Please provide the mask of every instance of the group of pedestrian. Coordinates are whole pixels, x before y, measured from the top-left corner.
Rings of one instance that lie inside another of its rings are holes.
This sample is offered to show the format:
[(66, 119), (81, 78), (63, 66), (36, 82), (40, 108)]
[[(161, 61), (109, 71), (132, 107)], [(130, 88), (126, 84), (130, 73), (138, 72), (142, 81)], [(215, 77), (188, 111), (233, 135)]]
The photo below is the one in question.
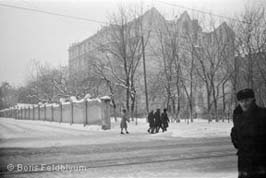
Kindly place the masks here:
[(158, 133), (161, 128), (163, 133), (164, 132), (168, 130), (167, 129), (169, 125), (169, 119), (167, 113), (167, 109), (164, 109), (162, 114), (160, 113), (160, 109), (157, 109), (155, 113), (154, 112), (152, 109), (150, 113), (149, 111), (148, 118), (149, 127), (148, 132), (152, 134), (157, 133)]

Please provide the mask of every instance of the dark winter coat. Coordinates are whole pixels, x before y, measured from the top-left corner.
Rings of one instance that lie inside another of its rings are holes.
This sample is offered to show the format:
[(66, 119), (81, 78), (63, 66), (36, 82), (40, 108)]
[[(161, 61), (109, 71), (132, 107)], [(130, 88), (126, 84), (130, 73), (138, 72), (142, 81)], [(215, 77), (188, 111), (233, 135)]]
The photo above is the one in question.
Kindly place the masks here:
[(164, 126), (164, 127), (168, 127), (169, 120), (168, 116), (166, 112), (163, 112), (161, 116), (161, 121)]
[(152, 112), (151, 111), (148, 115), (148, 119), (149, 125), (150, 127), (154, 127), (155, 120), (154, 119), (154, 113)]
[(123, 113), (122, 116), (120, 124), (120, 128), (123, 129), (123, 128), (127, 129), (127, 122), (129, 122), (129, 119), (127, 114), (125, 113)]
[(259, 107), (254, 103), (251, 107), (248, 112), (243, 112), (240, 106), (236, 107), (233, 113), (233, 127), (231, 131), (231, 139), (234, 146), (237, 150), (238, 160), (238, 167), (240, 174), (243, 172), (248, 173), (248, 175), (256, 176), (260, 173), (266, 177), (266, 109)]
[(157, 127), (161, 126), (161, 120), (160, 115), (160, 111), (156, 111), (154, 115), (155, 121), (155, 127)]

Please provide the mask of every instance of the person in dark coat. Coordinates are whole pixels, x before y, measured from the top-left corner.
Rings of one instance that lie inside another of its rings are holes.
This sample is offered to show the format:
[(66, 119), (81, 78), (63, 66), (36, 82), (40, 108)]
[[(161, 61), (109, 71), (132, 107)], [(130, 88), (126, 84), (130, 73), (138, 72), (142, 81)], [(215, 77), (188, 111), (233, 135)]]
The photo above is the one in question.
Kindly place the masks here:
[(125, 108), (124, 110), (123, 108), (122, 112), (122, 116), (120, 124), (121, 132), (121, 134), (124, 134), (123, 129), (125, 129), (126, 133), (129, 134), (128, 130), (127, 129), (127, 122), (129, 122), (129, 118), (127, 113)]
[(154, 115), (155, 121), (155, 132), (158, 133), (160, 128), (161, 128), (161, 122), (160, 113), (160, 109), (157, 109)]
[(154, 132), (154, 127), (155, 123), (153, 110), (150, 110), (152, 111), (148, 114), (148, 118), (149, 126), (148, 132), (153, 134)]
[(169, 124), (169, 119), (167, 114), (167, 110), (166, 107), (163, 111), (162, 115), (161, 116), (162, 131), (164, 132), (165, 130), (166, 132), (169, 125), (168, 122)]
[(246, 89), (240, 90), (237, 94), (237, 98), (239, 105), (235, 109), (233, 113), (233, 127), (231, 131), (231, 139), (234, 146), (237, 150), (238, 162), (238, 178), (266, 178), (266, 109), (260, 107), (256, 105), (254, 93), (252, 89)]

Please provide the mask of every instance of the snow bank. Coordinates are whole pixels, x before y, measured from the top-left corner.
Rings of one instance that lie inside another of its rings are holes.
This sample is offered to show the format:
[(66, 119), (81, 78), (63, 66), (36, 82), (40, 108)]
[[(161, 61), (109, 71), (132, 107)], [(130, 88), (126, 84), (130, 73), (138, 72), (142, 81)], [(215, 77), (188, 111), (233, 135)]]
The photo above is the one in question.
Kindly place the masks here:
[[(117, 118), (116, 123), (112, 117), (111, 130), (102, 130), (100, 125), (89, 125), (85, 126), (82, 124), (74, 124), (53, 122), (36, 120), (17, 120), (10, 118), (0, 118), (0, 141), (0, 147), (41, 147), (59, 145), (93, 144), (114, 143), (128, 142), (137, 140), (140, 141), (158, 140), (176, 138), (200, 138), (229, 137), (232, 126), (232, 122), (213, 122), (209, 123), (207, 120), (196, 120), (192, 123), (188, 124), (183, 121), (180, 123), (170, 123), (167, 132), (162, 133), (162, 131), (156, 134), (149, 134), (147, 130), (149, 126), (145, 118), (140, 119), (136, 119), (128, 124), (129, 135), (125, 137), (121, 137), (120, 130), (120, 122), (121, 118)], [(14, 139), (19, 141), (14, 142)]]
[(191, 123), (187, 124), (184, 120), (179, 123), (170, 123), (169, 126), (168, 131), (163, 133), (161, 132), (156, 134), (152, 134), (153, 137), (159, 136), (176, 137), (180, 137), (187, 138), (191, 137), (196, 138), (204, 137), (208, 138), (215, 137), (226, 137), (230, 135), (231, 130), (232, 126), (232, 122), (221, 122), (223, 121), (209, 123), (207, 120), (199, 119), (195, 119), (193, 123)]
[[(228, 121), (222, 122), (223, 121), (215, 122), (210, 122), (209, 124), (208, 120), (200, 119), (194, 119), (194, 120), (191, 124), (191, 121), (188, 125), (185, 120), (181, 120), (181, 122), (179, 123), (171, 123), (170, 121), (169, 126), (167, 132), (163, 133), (160, 129), (160, 132), (156, 134), (150, 134), (151, 137), (179, 137), (186, 138), (191, 137), (195, 138), (202, 137), (226, 137), (230, 135), (231, 129), (233, 125), (232, 124), (234, 123)], [(128, 124), (131, 131), (137, 133), (141, 131), (147, 131), (149, 125), (146, 120), (146, 118), (138, 118)], [(117, 117), (117, 123), (116, 123), (114, 118), (111, 118), (112, 124), (113, 125), (112, 129), (114, 129), (119, 126), (119, 121), (120, 123), (121, 118)]]

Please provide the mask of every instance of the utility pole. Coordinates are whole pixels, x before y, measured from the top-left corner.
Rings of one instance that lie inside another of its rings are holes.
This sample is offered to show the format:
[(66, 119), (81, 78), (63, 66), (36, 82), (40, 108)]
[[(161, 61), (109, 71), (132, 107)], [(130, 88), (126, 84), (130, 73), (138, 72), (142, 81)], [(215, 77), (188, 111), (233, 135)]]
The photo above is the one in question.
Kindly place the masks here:
[(144, 78), (145, 91), (146, 101), (146, 110), (148, 114), (149, 112), (149, 108), (148, 97), (147, 86), (146, 71), (145, 55), (144, 38), (143, 35), (141, 36), (142, 48), (143, 60), (143, 64)]

